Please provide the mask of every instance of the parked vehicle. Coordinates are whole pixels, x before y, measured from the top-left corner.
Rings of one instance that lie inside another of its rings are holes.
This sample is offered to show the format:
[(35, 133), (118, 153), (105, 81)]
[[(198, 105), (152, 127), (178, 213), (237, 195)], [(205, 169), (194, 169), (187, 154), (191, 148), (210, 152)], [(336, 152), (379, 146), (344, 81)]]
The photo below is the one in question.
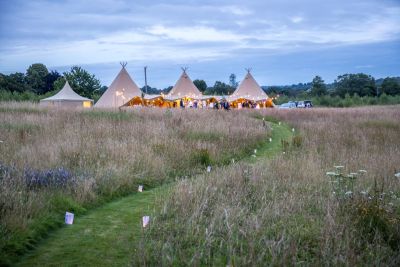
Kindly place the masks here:
[(313, 107), (312, 101), (310, 100), (305, 100), (304, 102), (305, 108), (309, 108)]
[(289, 103), (284, 103), (279, 106), (280, 109), (285, 109), (296, 108), (296, 104), (293, 102), (287, 102)]
[(297, 106), (297, 108), (305, 108), (306, 106), (304, 101), (298, 101)]

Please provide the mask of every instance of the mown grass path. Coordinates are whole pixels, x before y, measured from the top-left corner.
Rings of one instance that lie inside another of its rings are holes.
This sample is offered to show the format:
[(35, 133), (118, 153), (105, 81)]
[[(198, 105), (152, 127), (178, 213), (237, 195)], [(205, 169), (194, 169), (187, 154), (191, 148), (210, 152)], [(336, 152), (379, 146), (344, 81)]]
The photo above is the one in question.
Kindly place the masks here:
[[(140, 193), (136, 193), (93, 210), (83, 216), (75, 218), (74, 224), (66, 226), (54, 232), (33, 251), (20, 260), (17, 266), (130, 266), (131, 252), (142, 236), (142, 229), (141, 222), (142, 216), (150, 214), (154, 210), (156, 197), (168, 194), (168, 190), (171, 185), (165, 185), (158, 188)], [(247, 160), (251, 162), (262, 158), (268, 158), (282, 151), (281, 140), (291, 138), (292, 134), (288, 126), (284, 124), (270, 123), (273, 129), (271, 134), (272, 142), (267, 139), (263, 146), (257, 149), (257, 158), (251, 157)]]

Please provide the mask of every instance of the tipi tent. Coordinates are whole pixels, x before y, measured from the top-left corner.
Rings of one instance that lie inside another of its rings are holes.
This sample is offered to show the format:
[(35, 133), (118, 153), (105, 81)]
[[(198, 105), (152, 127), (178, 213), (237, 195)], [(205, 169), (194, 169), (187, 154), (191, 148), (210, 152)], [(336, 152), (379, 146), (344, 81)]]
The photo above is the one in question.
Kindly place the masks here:
[(239, 99), (243, 99), (257, 102), (260, 101), (265, 101), (269, 98), (268, 96), (262, 89), (258, 84), (252, 75), (251, 74), (249, 69), (245, 77), (236, 90), (229, 97), (229, 101), (235, 101)]
[(186, 71), (185, 67), (182, 74), (178, 80), (175, 85), (171, 90), (164, 98), (167, 100), (175, 100), (179, 99), (184, 98), (200, 99), (202, 96), (202, 94), (194, 84), (186, 72)]
[(126, 63), (122, 63), (122, 68), (114, 80), (95, 105), (95, 107), (104, 108), (118, 108), (135, 98), (142, 98), (142, 92), (132, 79), (128, 73), (125, 68)]
[(41, 100), (40, 102), (40, 106), (54, 107), (77, 108), (83, 107), (84, 108), (88, 108), (92, 107), (93, 103), (93, 100), (88, 98), (83, 97), (74, 92), (67, 81), (66, 82), (63, 88), (55, 95)]

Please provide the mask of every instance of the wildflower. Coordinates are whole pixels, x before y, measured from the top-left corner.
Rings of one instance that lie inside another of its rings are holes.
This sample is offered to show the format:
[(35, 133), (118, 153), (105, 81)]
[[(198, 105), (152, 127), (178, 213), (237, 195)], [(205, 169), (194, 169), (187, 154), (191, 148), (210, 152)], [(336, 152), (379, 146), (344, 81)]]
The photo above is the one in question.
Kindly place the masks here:
[(367, 171), (362, 169), (362, 170), (357, 171), (360, 173), (367, 173)]
[(257, 149), (254, 149), (254, 154), (258, 153), (257, 152)]
[(359, 174), (357, 173), (351, 173), (348, 175), (356, 176)]
[(396, 179), (397, 178), (400, 178), (400, 172), (399, 172), (395, 174)]
[(269, 138), (269, 142), (272, 142), (272, 138)]
[(344, 194), (347, 196), (351, 196), (353, 194), (352, 191), (348, 191)]
[(281, 122), (278, 122), (279, 125), (281, 125)]
[(295, 130), (296, 129), (292, 128), (292, 132), (295, 132)]
[(363, 195), (367, 195), (369, 193), (366, 191), (361, 191), (360, 193)]
[(337, 169), (343, 169), (344, 167), (345, 166), (338, 165), (337, 166), (333, 166)]

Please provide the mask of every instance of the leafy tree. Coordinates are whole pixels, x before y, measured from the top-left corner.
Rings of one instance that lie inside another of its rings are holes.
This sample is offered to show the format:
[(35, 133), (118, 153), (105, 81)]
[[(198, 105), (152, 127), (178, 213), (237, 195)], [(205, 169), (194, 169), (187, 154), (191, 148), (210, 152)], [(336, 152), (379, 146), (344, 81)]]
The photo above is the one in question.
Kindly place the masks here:
[(108, 87), (103, 85), (99, 90), (102, 95), (108, 88)]
[(206, 91), (207, 87), (206, 81), (197, 79), (193, 81), (194, 85), (198, 88), (200, 92), (204, 93)]
[(150, 87), (152, 86), (147, 85), (147, 92), (146, 90), (146, 86), (143, 86), (141, 89), (142, 92), (149, 94), (160, 94), (161, 90), (156, 88)]
[(23, 92), (29, 90), (30, 90), (30, 88), (26, 83), (26, 77), (24, 73), (21, 73), (17, 72), (9, 75), (5, 75), (1, 74), (0, 81), (0, 88), (4, 90), (7, 90), (11, 92)]
[(205, 94), (211, 95), (209, 94), (220, 95), (228, 95), (233, 93), (235, 89), (236, 88), (231, 87), (231, 86), (220, 81), (216, 81), (213, 87), (206, 88), (208, 89), (206, 90)]
[(376, 89), (375, 80), (372, 76), (361, 73), (356, 74), (346, 74), (338, 76), (335, 82), (335, 93), (343, 98), (347, 94), (353, 95), (357, 93), (360, 96), (369, 96), (376, 95)]
[(58, 91), (62, 89), (65, 84), (65, 80), (66, 81), (64, 77), (62, 76), (60, 76), (55, 82), (54, 80), (53, 86), (54, 90)]
[(0, 90), (8, 90), (7, 87), (7, 80), (8, 76), (1, 73), (0, 74)]
[(56, 71), (51, 71), (46, 77), (46, 86), (44, 94), (55, 89), (54, 87), (54, 83), (57, 79), (61, 77), (61, 75)]
[(95, 91), (100, 89), (101, 88), (101, 84), (99, 80), (95, 77), (95, 75), (89, 73), (89, 72), (78, 66), (73, 66), (69, 72), (64, 72), (64, 75), (73, 89), (75, 90), (75, 92), (83, 96), (88, 97), (90, 98)]
[(49, 74), (47, 67), (44, 64), (40, 63), (37, 63), (30, 65), (26, 72), (26, 79), (27, 83), (32, 89), (32, 91), (38, 94), (42, 94), (46, 92), (47, 79), (47, 75)]
[(236, 89), (238, 85), (238, 82), (236, 80), (236, 76), (233, 72), (229, 77), (229, 85), (234, 88)]
[(323, 79), (319, 76), (315, 76), (312, 82), (311, 93), (311, 95), (315, 96), (319, 96), (326, 95), (327, 93), (327, 89)]
[(396, 78), (392, 78), (388, 77), (384, 79), (381, 86), (381, 93), (384, 93), (388, 95), (395, 95), (400, 94), (400, 84), (397, 80)]
[(172, 90), (173, 86), (169, 86), (165, 88), (160, 91), (163, 92), (165, 94), (167, 94)]

